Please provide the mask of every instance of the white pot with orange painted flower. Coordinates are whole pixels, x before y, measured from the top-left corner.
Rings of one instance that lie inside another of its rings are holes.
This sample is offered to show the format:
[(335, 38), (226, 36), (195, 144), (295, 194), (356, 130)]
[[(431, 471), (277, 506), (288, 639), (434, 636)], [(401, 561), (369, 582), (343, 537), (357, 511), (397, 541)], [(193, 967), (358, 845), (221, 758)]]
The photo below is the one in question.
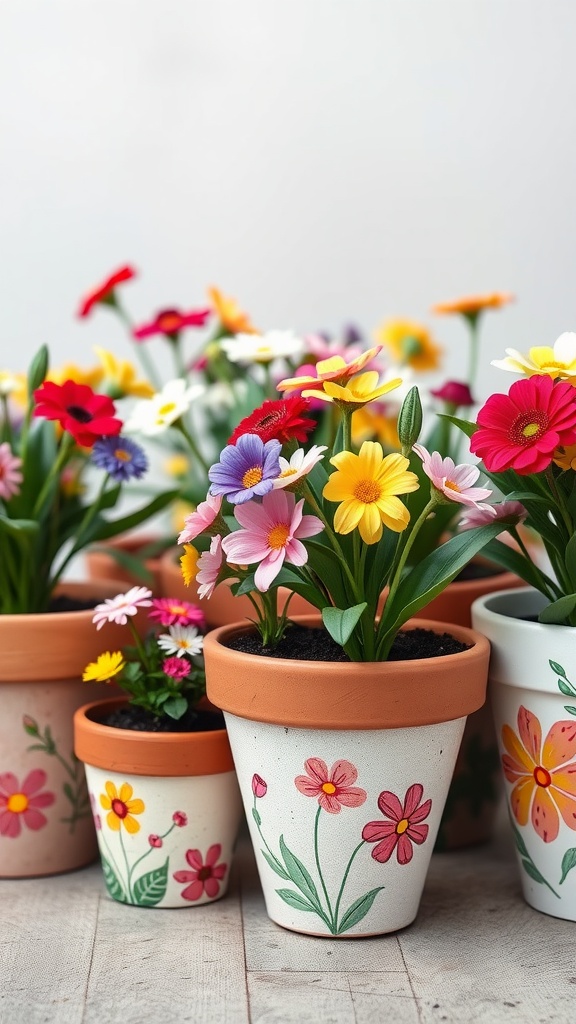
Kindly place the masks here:
[(568, 626), (538, 623), (537, 616), (547, 602), (543, 596), (530, 588), (520, 588), (481, 597), (472, 606), (473, 626), (490, 640), (492, 653), (490, 664), (489, 690), (500, 748), (501, 761), (524, 898), (535, 909), (555, 917), (576, 921), (576, 745), (576, 629)]

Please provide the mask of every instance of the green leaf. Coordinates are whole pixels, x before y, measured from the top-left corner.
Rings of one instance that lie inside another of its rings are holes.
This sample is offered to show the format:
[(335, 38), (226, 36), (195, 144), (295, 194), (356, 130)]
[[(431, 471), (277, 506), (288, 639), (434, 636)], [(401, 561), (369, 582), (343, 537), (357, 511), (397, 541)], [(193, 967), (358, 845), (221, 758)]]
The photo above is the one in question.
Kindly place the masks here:
[(134, 888), (134, 900), (137, 905), (150, 907), (155, 906), (161, 901), (165, 894), (167, 886), (169, 858), (168, 857), (163, 865), (141, 876), (135, 881)]
[(571, 696), (576, 696), (576, 690), (566, 681), (562, 679), (558, 679), (557, 683), (560, 690), (564, 695)]
[(455, 416), (450, 415), (443, 413), (438, 413), (439, 418), (446, 419), (455, 425), (465, 433), (468, 437), (472, 437), (478, 428), (478, 425), (469, 421), (464, 420)]
[(576, 593), (572, 593), (564, 596), (543, 608), (539, 614), (538, 621), (547, 624), (565, 624), (565, 620), (569, 617), (576, 607)]
[(522, 865), (527, 874), (537, 883), (547, 885), (546, 879), (544, 877), (531, 860), (522, 859)]
[(570, 848), (565, 853), (562, 860), (562, 876), (559, 884), (562, 884), (565, 880), (568, 874), (576, 865), (576, 848)]
[(517, 575), (529, 585), (541, 591), (546, 575), (532, 562), (527, 560), (523, 554), (509, 544), (504, 543), (497, 538), (487, 543), (482, 552), (483, 556), (502, 568)]
[(275, 873), (285, 880), (291, 880), (290, 877), (279, 862), (274, 858), (265, 850), (261, 848), (261, 852), (268, 864)]
[(300, 895), (288, 889), (278, 889), (276, 892), (284, 902), (295, 909), (303, 911), (316, 913), (317, 912), (316, 908)]
[(511, 818), (510, 821), (515, 841), (516, 846), (521, 856), (525, 857), (529, 857), (528, 850), (522, 837), (517, 827), (513, 824)]
[(563, 667), (557, 663), (549, 659), (549, 664), (553, 672), (562, 677), (566, 678), (566, 673)]
[(101, 861), (106, 888), (110, 896), (115, 900), (119, 902), (126, 903), (127, 899), (124, 889), (112, 866), (104, 856), (101, 856)]
[(576, 707), (572, 706), (564, 706), (564, 710), (568, 713), (573, 715), (576, 716)]
[(350, 906), (343, 916), (337, 930), (337, 934), (341, 934), (355, 925), (364, 918), (371, 908), (377, 894), (385, 888), (384, 886), (379, 886), (360, 897)]
[(177, 696), (173, 697), (169, 697), (163, 704), (162, 712), (175, 720), (179, 720), (185, 713), (188, 707), (188, 701), (183, 696)]
[(94, 542), (105, 540), (132, 529), (171, 504), (180, 495), (177, 489), (160, 494), (147, 504), (128, 515), (110, 522), (103, 523), (93, 537)]
[(319, 907), (320, 903), (316, 886), (312, 878), (307, 870), (300, 860), (291, 852), (285, 843), (283, 836), (280, 836), (279, 842), (281, 854), (283, 859), (289, 876), (296, 886), (313, 902)]
[(255, 806), (252, 809), (252, 815), (258, 827), (260, 828), (261, 824), (261, 816)]
[(327, 630), (335, 641), (342, 646), (346, 644), (363, 613), (367, 606), (366, 601), (343, 610), (339, 608), (327, 607), (322, 610), (322, 619)]
[(564, 563), (572, 588), (576, 590), (576, 534), (571, 537), (566, 546), (565, 551)]

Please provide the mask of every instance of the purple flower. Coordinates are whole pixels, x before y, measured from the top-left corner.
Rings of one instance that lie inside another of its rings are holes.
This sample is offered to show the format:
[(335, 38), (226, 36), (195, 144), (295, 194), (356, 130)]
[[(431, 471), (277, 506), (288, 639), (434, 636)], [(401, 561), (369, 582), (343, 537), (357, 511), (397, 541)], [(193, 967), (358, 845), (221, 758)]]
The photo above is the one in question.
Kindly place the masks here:
[(92, 460), (97, 467), (104, 470), (117, 482), (124, 482), (133, 478), (138, 479), (145, 473), (148, 467), (147, 457), (143, 449), (136, 443), (130, 439), (118, 436), (103, 437), (95, 442), (92, 452)]
[(208, 474), (212, 485), (210, 490), (213, 495), (225, 495), (232, 504), (242, 504), (257, 496), (263, 496), (271, 490), (273, 482), (280, 474), (279, 456), (282, 447), (279, 441), (274, 439), (264, 443), (258, 435), (249, 433), (240, 436), (235, 444), (226, 446), (220, 455), (220, 462), (211, 467)]

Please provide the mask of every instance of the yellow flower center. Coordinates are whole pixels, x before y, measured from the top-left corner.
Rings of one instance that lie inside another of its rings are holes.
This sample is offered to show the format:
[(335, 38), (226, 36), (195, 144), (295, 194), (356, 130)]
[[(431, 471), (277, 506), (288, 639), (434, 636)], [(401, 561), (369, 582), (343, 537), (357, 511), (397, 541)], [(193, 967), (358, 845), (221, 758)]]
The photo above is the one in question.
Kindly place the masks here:
[(444, 486), (460, 494), (461, 490), (461, 489), (456, 483), (452, 481), (447, 479)]
[(288, 538), (290, 533), (288, 526), (285, 524), (278, 524), (272, 528), (272, 529), (268, 535), (268, 543), (269, 547), (277, 549), (285, 547)]
[(406, 832), (409, 826), (409, 820), (403, 817), (397, 824), (396, 829), (396, 833), (400, 835)]
[(182, 615), (186, 614), (186, 609), (183, 605), (176, 602), (171, 602), (169, 605), (169, 609), (171, 614)]
[(286, 478), (296, 474), (297, 470), (295, 468), (289, 467), (282, 471), (279, 475), (280, 479)]
[(536, 423), (528, 423), (522, 430), (523, 435), (528, 438), (535, 436), (539, 432), (540, 426)]
[(257, 346), (256, 353), (260, 356), (268, 356), (272, 355), (270, 346), (265, 345), (263, 346)]
[(181, 649), (184, 650), (188, 650), (190, 645), (188, 640), (184, 638), (181, 638), (176, 641), (177, 646)]
[(336, 792), (336, 788), (334, 784), (330, 782), (325, 782), (321, 787), (324, 792), (330, 795), (334, 794)]
[(27, 810), (29, 802), (27, 796), (23, 793), (14, 793), (9, 796), (7, 803), (7, 809), (14, 813), (20, 814)]
[(370, 479), (366, 479), (358, 482), (354, 489), (354, 497), (359, 501), (368, 504), (375, 502), (380, 498), (381, 493), (380, 486), (374, 481)]
[(545, 411), (532, 409), (528, 412), (521, 415), (515, 420), (508, 432), (509, 439), (515, 444), (526, 445), (530, 444), (534, 438), (545, 432), (548, 427), (549, 419)]
[(551, 776), (549, 772), (541, 766), (537, 766), (534, 770), (533, 775), (535, 781), (538, 786), (546, 788), (551, 785)]
[(242, 477), (242, 483), (245, 489), (253, 487), (261, 481), (263, 476), (263, 472), (261, 466), (255, 466), (247, 470)]
[(159, 416), (165, 416), (170, 413), (173, 412), (176, 407), (175, 402), (168, 402), (159, 408)]
[(119, 448), (114, 451), (115, 457), (120, 461), (126, 462), (130, 462), (132, 457), (126, 450)]

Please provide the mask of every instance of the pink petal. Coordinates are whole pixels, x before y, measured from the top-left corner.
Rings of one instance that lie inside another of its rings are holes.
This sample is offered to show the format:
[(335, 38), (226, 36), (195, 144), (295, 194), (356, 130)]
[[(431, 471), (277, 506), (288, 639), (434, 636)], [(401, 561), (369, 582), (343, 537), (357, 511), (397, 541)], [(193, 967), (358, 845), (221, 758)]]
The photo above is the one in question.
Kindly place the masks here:
[(383, 791), (378, 798), (378, 805), (383, 814), (389, 817), (396, 822), (400, 821), (404, 816), (403, 808), (397, 796), (389, 791)]
[(402, 811), (401, 817), (410, 819), (419, 804), (423, 794), (423, 786), (418, 783), (410, 786), (407, 790)]
[(263, 559), (256, 570), (254, 577), (255, 584), (258, 590), (265, 594), (281, 569), (284, 561), (284, 550), (280, 550), (281, 557), (276, 556), (275, 559), (269, 556)]
[(343, 790), (339, 790), (337, 794), (337, 798), (342, 805), (348, 807), (357, 807), (362, 805), (367, 798), (367, 793), (361, 787), (349, 787)]
[(323, 809), (332, 814), (337, 814), (341, 812), (341, 806), (338, 797), (334, 794), (328, 794), (323, 791), (320, 791), (318, 801), (319, 804)]
[(192, 872), (184, 870), (180, 870), (175, 872), (174, 872), (173, 876), (176, 881), (180, 883), (184, 883), (197, 880), (197, 871)]
[(194, 881), (191, 885), (187, 886), (181, 893), (182, 898), (192, 901), (196, 901), (202, 896), (204, 889), (204, 883), (200, 881)]
[(204, 882), (204, 888), (207, 895), (212, 898), (218, 895), (220, 887), (219, 881), (214, 877), (209, 877)]
[(413, 825), (411, 823), (405, 834), (410, 840), (419, 845), (423, 844), (427, 837), (429, 831), (429, 827), (427, 824)]
[(9, 796), (16, 792), (20, 791), (19, 783), (15, 775), (11, 772), (5, 772), (0, 774), (0, 790), (4, 790), (5, 794)]
[(26, 826), (31, 830), (35, 831), (41, 829), (47, 822), (46, 816), (39, 811), (29, 807), (28, 809), (24, 811), (22, 815)]
[(316, 797), (318, 794), (320, 786), (316, 783), (312, 782), (307, 776), (297, 776), (294, 781), (297, 789), (304, 795), (311, 797)]
[(313, 757), (306, 760), (304, 767), (309, 776), (320, 786), (329, 780), (329, 775), (327, 765), (322, 759)]
[(270, 549), (267, 540), (245, 531), (238, 531), (225, 537), (222, 539), (222, 547), (229, 561), (239, 564), (248, 564), (261, 561), (268, 553)]
[(375, 842), (396, 834), (396, 824), (392, 821), (373, 821), (367, 823), (364, 827), (362, 833), (362, 838), (369, 842)]
[(20, 815), (10, 811), (5, 811), (0, 814), (0, 835), (15, 838), (19, 836), (21, 831)]
[(29, 807), (34, 808), (47, 807), (52, 805), (55, 801), (55, 795), (51, 792), (43, 792), (29, 798)]
[(214, 878), (221, 880), (225, 876), (227, 869), (227, 865), (223, 863), (214, 867), (212, 873)]
[(542, 742), (542, 734), (540, 722), (536, 716), (523, 706), (520, 706), (517, 718), (520, 739), (535, 765), (540, 764), (540, 754)]
[(430, 799), (426, 801), (409, 816), (410, 825), (423, 821), (429, 814), (432, 806), (432, 802)]
[(413, 856), (413, 846), (406, 834), (406, 833), (398, 837), (397, 858), (398, 863), (402, 865), (409, 863)]
[(267, 535), (274, 522), (267, 513), (265, 508), (255, 501), (250, 501), (235, 507), (235, 517), (240, 525), (250, 531)]
[(554, 841), (557, 837), (559, 832), (559, 817), (558, 812), (547, 790), (540, 786), (537, 786), (532, 807), (531, 817), (533, 827), (544, 842), (547, 843)]
[(381, 863), (386, 863), (390, 858), (395, 848), (399, 837), (395, 831), (393, 834), (379, 843), (371, 852), (371, 857)]
[(40, 790), (46, 784), (47, 775), (45, 771), (41, 769), (35, 769), (27, 775), (22, 784), (22, 792), (28, 796)]
[(330, 781), (338, 788), (347, 786), (355, 782), (358, 776), (357, 770), (353, 764), (346, 760), (340, 760), (335, 762), (330, 771)]
[(210, 867), (214, 866), (220, 857), (222, 848), (220, 844), (213, 844), (208, 850), (206, 857), (205, 865)]
[(186, 853), (186, 858), (187, 862), (190, 866), (196, 870), (200, 870), (203, 866), (203, 862), (201, 852), (197, 849), (189, 849)]
[(295, 532), (295, 536), (299, 538), (304, 538), (313, 536), (323, 531), (324, 527), (320, 519), (316, 516), (306, 514), (308, 515), (303, 515), (300, 524)]
[(304, 565), (308, 560), (308, 554), (307, 550), (301, 542), (295, 538), (292, 538), (286, 545), (284, 551), (286, 559), (289, 563), (296, 565)]

